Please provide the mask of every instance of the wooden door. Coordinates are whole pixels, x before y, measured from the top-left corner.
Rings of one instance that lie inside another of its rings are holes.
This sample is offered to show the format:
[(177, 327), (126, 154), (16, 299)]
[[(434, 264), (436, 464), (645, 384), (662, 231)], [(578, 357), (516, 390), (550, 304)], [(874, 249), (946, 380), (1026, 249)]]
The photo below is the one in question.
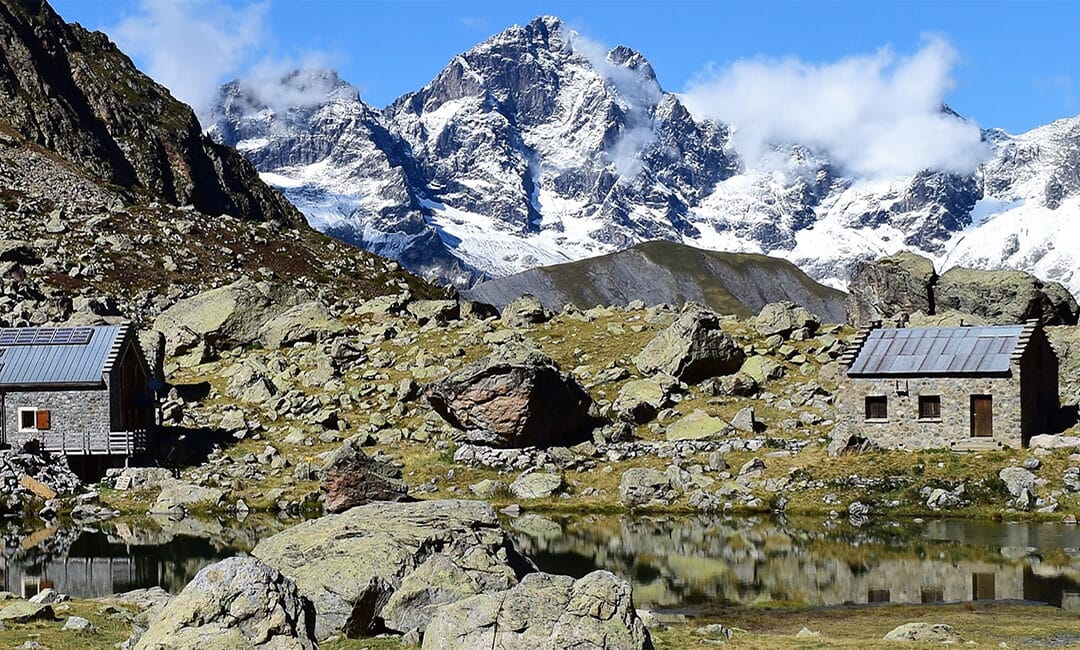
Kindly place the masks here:
[(972, 600), (994, 600), (996, 596), (995, 589), (995, 573), (973, 573), (972, 576)]
[(971, 437), (991, 437), (993, 433), (992, 395), (971, 395)]

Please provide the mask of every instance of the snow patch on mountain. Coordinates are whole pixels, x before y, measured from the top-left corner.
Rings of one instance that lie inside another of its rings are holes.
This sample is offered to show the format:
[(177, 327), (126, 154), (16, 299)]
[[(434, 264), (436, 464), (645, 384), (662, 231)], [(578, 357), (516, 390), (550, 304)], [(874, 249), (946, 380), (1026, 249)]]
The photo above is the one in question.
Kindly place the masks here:
[[(957, 264), (988, 268), (1020, 268), (1062, 282), (1080, 294), (1075, 255), (1060, 243), (1071, 241), (1080, 219), (1080, 118), (1065, 119), (1016, 137), (998, 130), (984, 131), (977, 144), (983, 164), (962, 174), (955, 167), (906, 173), (850, 174), (851, 162), (825, 142), (770, 144), (756, 159), (734, 149), (729, 126), (711, 119), (695, 119), (676, 95), (663, 91), (645, 57), (626, 47), (606, 49), (574, 33), (553, 17), (541, 17), (525, 26), (515, 26), (455, 57), (431, 82), (381, 111), (365, 105), (356, 90), (329, 71), (295, 72), (280, 81), (300, 89), (271, 92), (272, 97), (305, 96), (312, 87), (327, 88), (324, 101), (288, 107), (270, 104), (240, 81), (223, 88), (208, 131), (218, 140), (239, 147), (270, 183), (280, 188), (320, 230), (398, 260), (420, 274), (463, 286), (479, 279), (616, 251), (647, 240), (664, 239), (717, 250), (766, 253), (790, 259), (819, 281), (842, 288), (855, 262), (907, 249), (931, 256), (941, 268)], [(923, 96), (922, 108), (933, 105), (930, 121), (956, 128), (967, 139), (975, 127)], [(901, 87), (902, 60), (887, 81)]]

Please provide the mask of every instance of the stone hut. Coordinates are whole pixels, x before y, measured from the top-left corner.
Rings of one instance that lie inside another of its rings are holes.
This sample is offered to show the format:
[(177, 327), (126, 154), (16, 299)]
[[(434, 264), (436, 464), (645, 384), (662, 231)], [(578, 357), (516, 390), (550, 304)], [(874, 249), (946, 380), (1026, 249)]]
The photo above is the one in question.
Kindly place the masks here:
[(1039, 323), (1030, 321), (1023, 325), (978, 327), (881, 328), (876, 324), (862, 330), (841, 359), (842, 372), (837, 401), (837, 428), (834, 433), (833, 450), (863, 441), (878, 447), (896, 449), (952, 448), (961, 451), (1025, 446), (1033, 435), (1052, 432), (1058, 416), (1058, 359)]
[(134, 331), (127, 324), (89, 327), (36, 327), (0, 329), (0, 442), (9, 447), (33, 447), (39, 450), (71, 456), (130, 456), (146, 450), (149, 431), (155, 423), (156, 397), (150, 386), (151, 373)]

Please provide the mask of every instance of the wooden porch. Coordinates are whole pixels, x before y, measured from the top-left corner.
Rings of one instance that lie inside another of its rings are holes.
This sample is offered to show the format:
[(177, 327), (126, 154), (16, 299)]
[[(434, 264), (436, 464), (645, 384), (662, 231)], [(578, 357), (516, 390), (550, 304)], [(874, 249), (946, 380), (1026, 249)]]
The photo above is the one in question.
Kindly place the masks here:
[(149, 441), (149, 435), (147, 429), (136, 429), (129, 431), (110, 432), (107, 437), (98, 435), (53, 433), (45, 433), (38, 438), (43, 451), (71, 456), (112, 455), (129, 456), (146, 451)]

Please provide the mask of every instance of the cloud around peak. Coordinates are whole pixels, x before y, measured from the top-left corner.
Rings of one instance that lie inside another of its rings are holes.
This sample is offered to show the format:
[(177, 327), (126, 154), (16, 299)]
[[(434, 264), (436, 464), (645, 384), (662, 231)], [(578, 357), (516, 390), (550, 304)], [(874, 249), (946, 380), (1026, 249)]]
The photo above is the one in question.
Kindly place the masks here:
[(948, 91), (954, 86), (952, 73), (958, 54), (944, 38), (929, 35), (916, 53), (900, 57), (888, 48), (823, 64), (808, 63), (796, 58), (740, 60), (722, 69), (708, 69), (689, 84), (680, 98), (695, 117), (718, 120), (733, 126), (733, 143), (749, 167), (759, 166), (775, 145), (799, 143), (826, 151), (845, 172), (860, 177), (880, 178), (916, 173), (924, 168), (970, 174), (989, 154), (978, 126), (942, 111)]
[[(134, 56), (146, 73), (200, 113), (209, 110), (223, 83), (238, 77), (244, 89), (272, 108), (283, 109), (289, 106), (315, 103), (335, 89), (337, 80), (322, 73), (339, 58), (323, 52), (313, 51), (290, 57), (271, 52), (274, 42), (267, 23), (269, 4), (265, 2), (249, 2), (233, 5), (212, 0), (140, 0), (136, 10), (106, 30), (122, 50)], [(295, 70), (307, 71), (300, 79), (291, 72)]]

